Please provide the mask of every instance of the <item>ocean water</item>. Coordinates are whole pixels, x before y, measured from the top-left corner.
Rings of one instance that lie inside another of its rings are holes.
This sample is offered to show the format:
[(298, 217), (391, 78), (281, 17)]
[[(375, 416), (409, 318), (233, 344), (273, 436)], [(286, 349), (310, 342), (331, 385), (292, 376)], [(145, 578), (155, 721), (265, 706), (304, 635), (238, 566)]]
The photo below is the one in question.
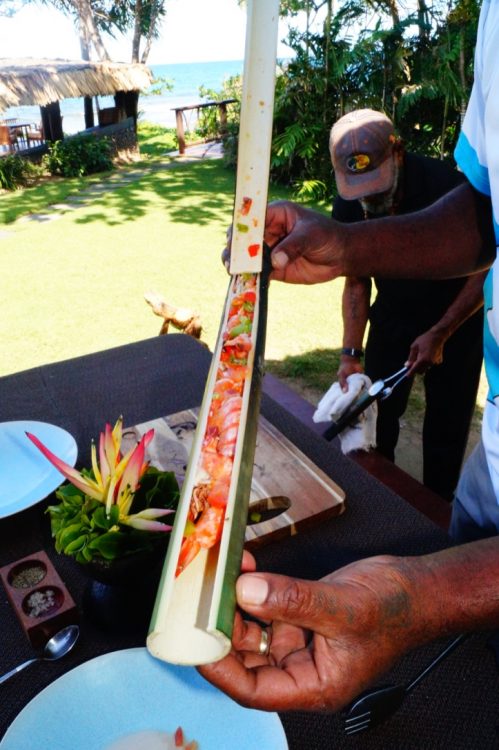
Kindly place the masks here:
[[(139, 119), (168, 127), (175, 127), (175, 117), (174, 108), (196, 104), (202, 101), (198, 91), (201, 86), (218, 91), (222, 90), (223, 82), (230, 77), (242, 74), (244, 61), (221, 61), (213, 62), (154, 65), (149, 66), (154, 78), (166, 78), (172, 85), (172, 90), (160, 95), (141, 95), (139, 101)], [(69, 134), (84, 130), (83, 99), (65, 99), (60, 102), (64, 132)], [(40, 111), (38, 106), (11, 107), (3, 113), (2, 117), (16, 117), (27, 122), (36, 123), (40, 122)], [(99, 97), (99, 108), (114, 106), (113, 97)], [(185, 114), (190, 125), (189, 114)]]

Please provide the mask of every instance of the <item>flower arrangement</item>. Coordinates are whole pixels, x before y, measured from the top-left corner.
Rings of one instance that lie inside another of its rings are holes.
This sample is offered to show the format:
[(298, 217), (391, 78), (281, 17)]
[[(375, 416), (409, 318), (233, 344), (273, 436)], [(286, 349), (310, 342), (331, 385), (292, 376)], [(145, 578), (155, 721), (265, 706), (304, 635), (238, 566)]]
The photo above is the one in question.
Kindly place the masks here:
[(153, 551), (173, 528), (159, 519), (175, 511), (179, 497), (178, 484), (174, 473), (161, 471), (149, 465), (145, 458), (145, 452), (154, 435), (154, 429), (145, 433), (138, 444), (123, 455), (121, 449), (123, 420), (120, 416), (113, 429), (109, 423), (100, 435), (98, 454), (94, 442), (91, 451), (91, 470), (78, 471), (57, 457), (33, 433), (26, 434), (43, 454), (71, 483), (60, 486), (56, 493), (60, 503), (48, 507), (56, 550), (74, 557), (78, 562), (111, 561), (139, 552)]

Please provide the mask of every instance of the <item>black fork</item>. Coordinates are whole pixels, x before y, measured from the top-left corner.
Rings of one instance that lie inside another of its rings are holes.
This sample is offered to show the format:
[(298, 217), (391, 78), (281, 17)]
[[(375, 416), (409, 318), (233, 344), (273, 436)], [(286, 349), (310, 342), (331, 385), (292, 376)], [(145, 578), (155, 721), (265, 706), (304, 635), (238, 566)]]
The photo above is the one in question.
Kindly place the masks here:
[(441, 651), (433, 661), (429, 664), (409, 683), (405, 685), (393, 685), (376, 688), (363, 694), (354, 701), (346, 711), (344, 722), (344, 731), (346, 735), (353, 735), (367, 730), (379, 724), (394, 713), (400, 706), (406, 697), (423, 679), (431, 671), (461, 643), (467, 638), (469, 634), (461, 634), (448, 644), (445, 649)]

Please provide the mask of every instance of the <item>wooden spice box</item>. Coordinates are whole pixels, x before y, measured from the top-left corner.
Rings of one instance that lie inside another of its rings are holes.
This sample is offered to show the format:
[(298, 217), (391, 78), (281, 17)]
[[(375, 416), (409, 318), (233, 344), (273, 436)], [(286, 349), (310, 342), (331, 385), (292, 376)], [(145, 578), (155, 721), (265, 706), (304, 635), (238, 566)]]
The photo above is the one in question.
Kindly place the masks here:
[(42, 647), (52, 635), (65, 626), (78, 621), (78, 611), (75, 603), (47, 555), (44, 551), (39, 551), (0, 568), (0, 576), (10, 602), (22, 627), (34, 648)]

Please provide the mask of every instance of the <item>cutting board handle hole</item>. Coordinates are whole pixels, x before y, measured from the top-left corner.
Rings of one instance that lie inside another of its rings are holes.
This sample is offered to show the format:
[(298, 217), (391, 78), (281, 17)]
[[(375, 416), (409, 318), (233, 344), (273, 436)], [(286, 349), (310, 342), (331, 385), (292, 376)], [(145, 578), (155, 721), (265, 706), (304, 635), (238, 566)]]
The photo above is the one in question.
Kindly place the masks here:
[(258, 500), (250, 505), (248, 513), (248, 525), (253, 525), (270, 520), (289, 510), (292, 504), (290, 498), (286, 496), (273, 496)]

